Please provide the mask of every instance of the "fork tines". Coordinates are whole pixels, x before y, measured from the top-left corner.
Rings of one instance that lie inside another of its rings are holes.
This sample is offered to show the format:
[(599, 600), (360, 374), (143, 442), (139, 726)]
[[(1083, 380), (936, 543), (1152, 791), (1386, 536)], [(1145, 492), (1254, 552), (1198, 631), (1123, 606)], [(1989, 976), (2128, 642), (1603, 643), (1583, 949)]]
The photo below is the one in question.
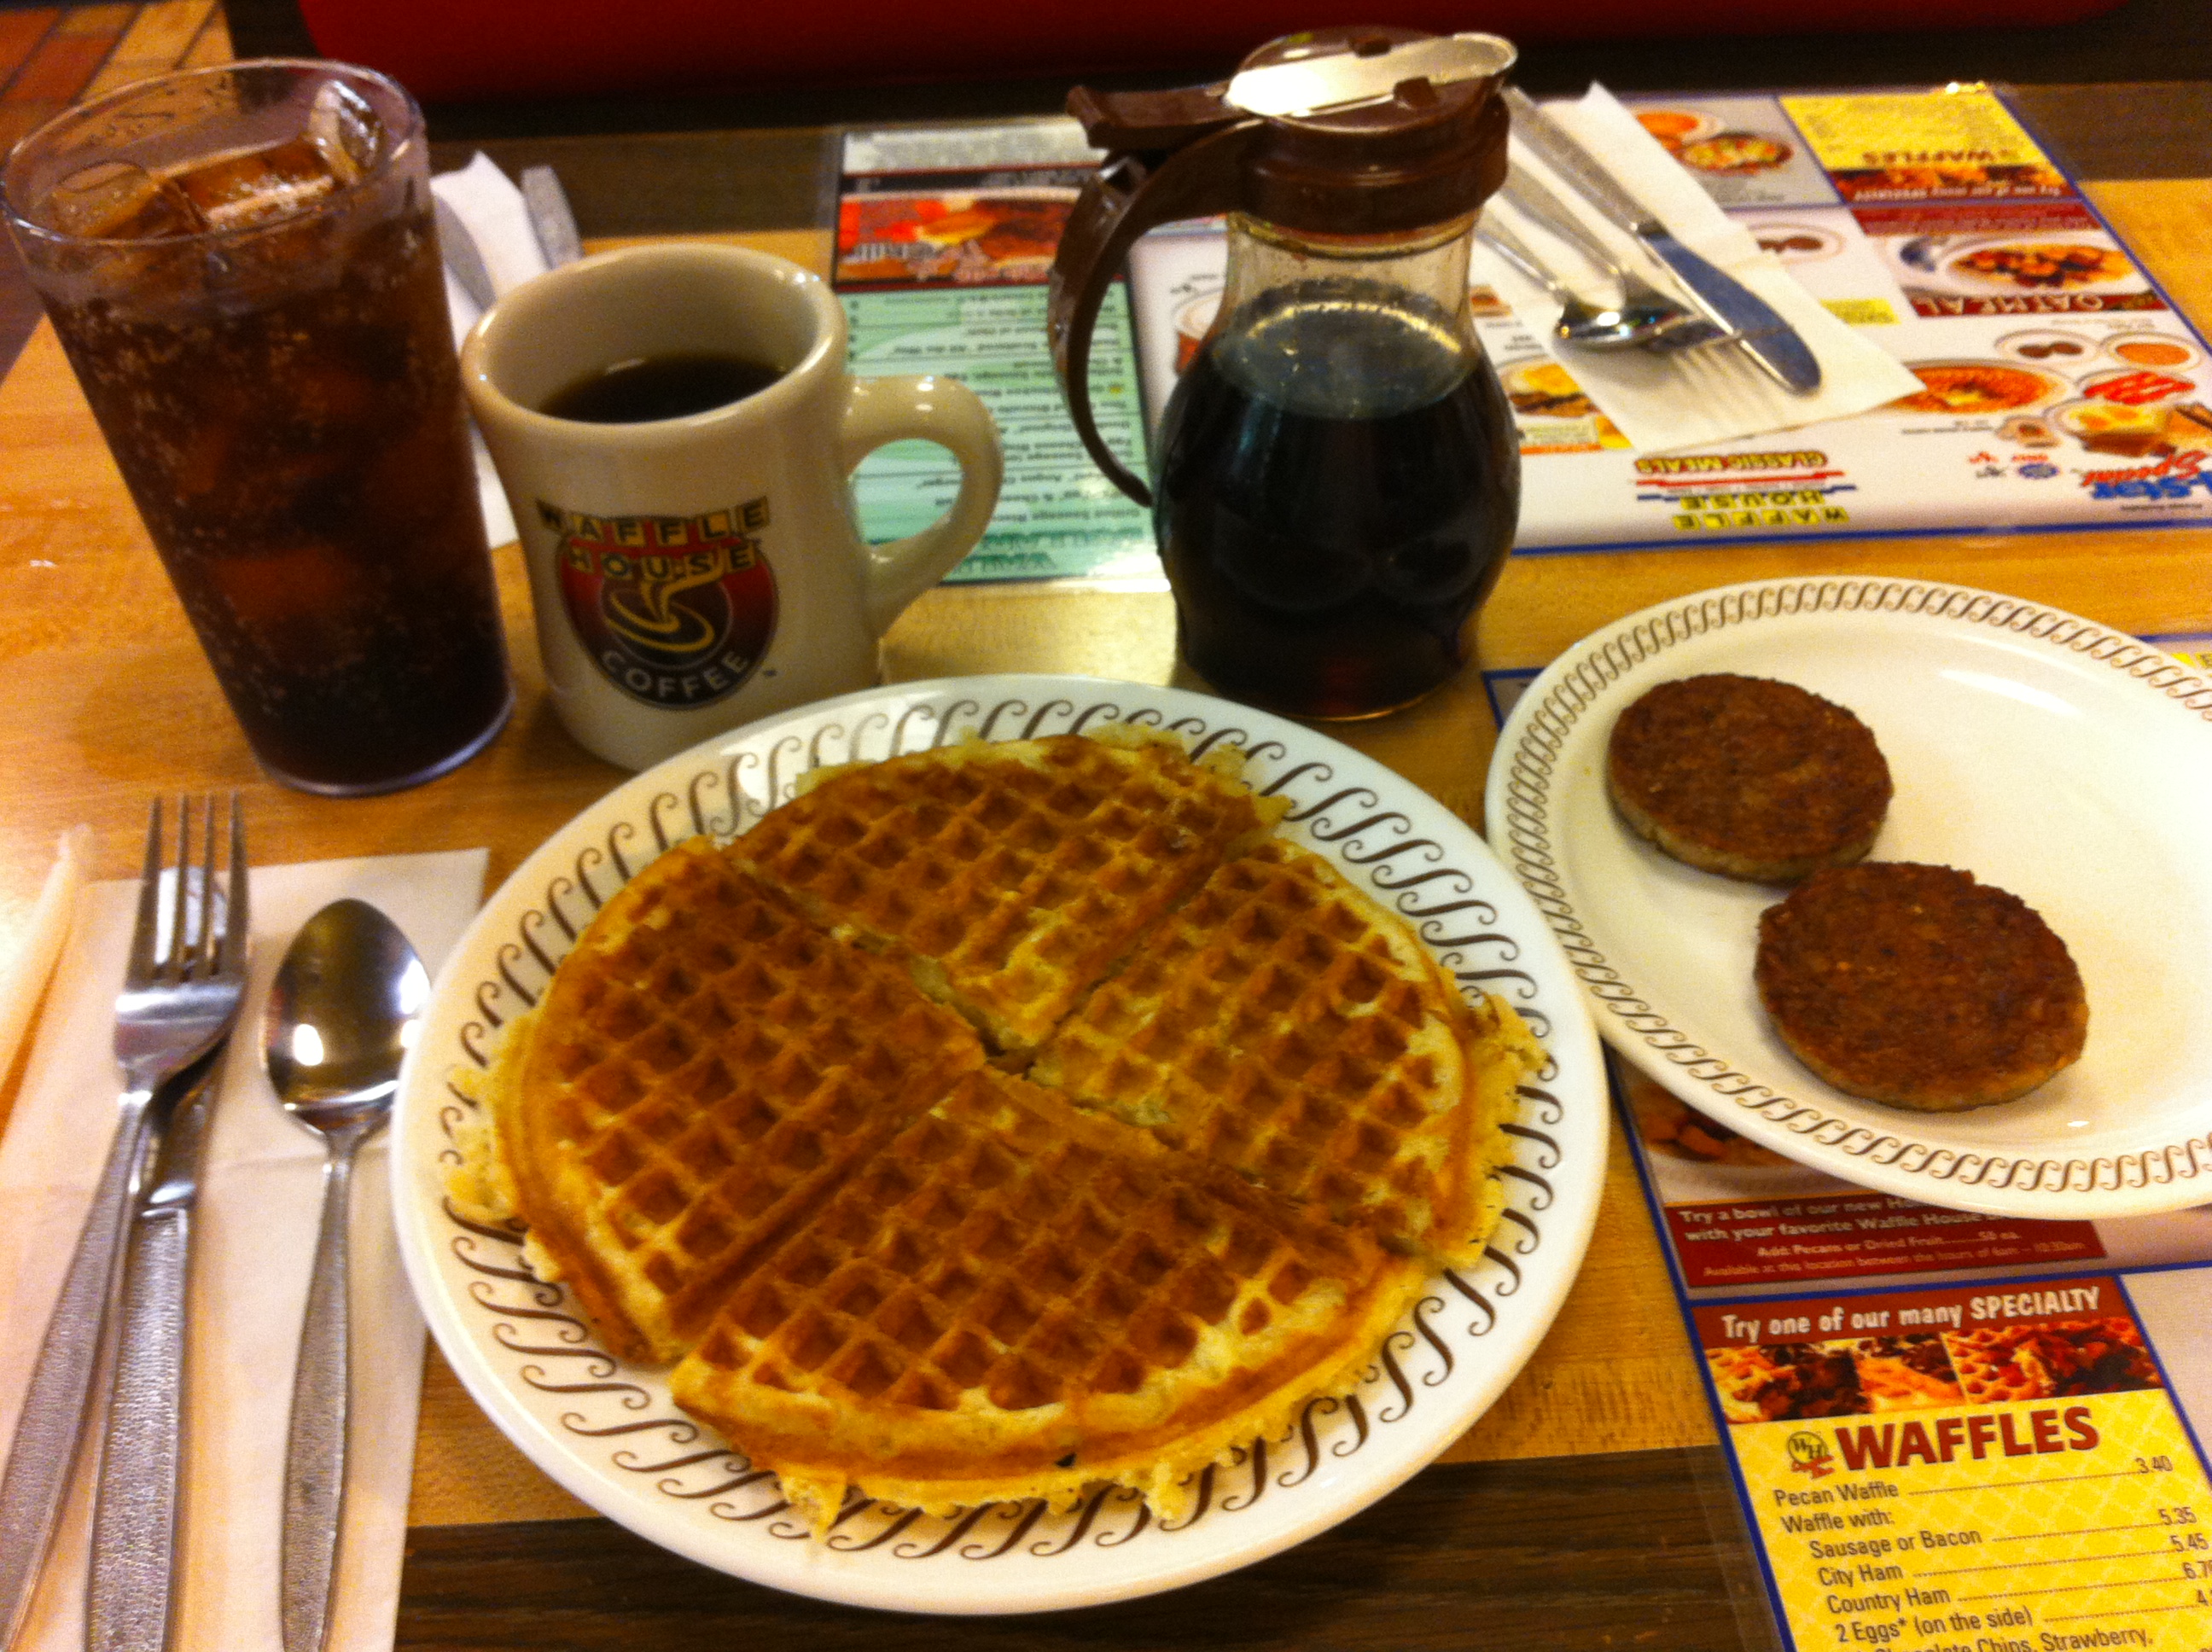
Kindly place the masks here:
[(228, 853), (220, 909), (216, 903), (219, 858), (217, 798), (210, 793), (200, 811), (201, 859), (197, 868), (192, 857), (193, 800), (189, 795), (179, 797), (173, 883), (166, 932), (159, 921), (164, 859), (163, 802), (157, 796), (151, 805), (137, 926), (129, 966), (131, 980), (169, 982), (205, 978), (240, 966), (248, 928), (246, 854), (240, 799), (235, 791), (229, 795)]

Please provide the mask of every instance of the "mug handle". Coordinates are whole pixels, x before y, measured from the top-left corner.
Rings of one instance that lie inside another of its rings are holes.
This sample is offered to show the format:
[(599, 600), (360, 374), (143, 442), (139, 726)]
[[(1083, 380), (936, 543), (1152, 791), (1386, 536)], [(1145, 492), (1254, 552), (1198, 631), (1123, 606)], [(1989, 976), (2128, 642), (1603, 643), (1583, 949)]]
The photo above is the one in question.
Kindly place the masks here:
[(945, 377), (851, 378), (840, 438), (848, 477), (868, 453), (894, 440), (919, 438), (950, 449), (961, 467), (957, 496), (945, 516), (918, 534), (864, 548), (866, 616), (872, 633), (879, 636), (916, 597), (943, 577), (982, 538), (999, 498), (1005, 468), (999, 432), (984, 404), (968, 386)]

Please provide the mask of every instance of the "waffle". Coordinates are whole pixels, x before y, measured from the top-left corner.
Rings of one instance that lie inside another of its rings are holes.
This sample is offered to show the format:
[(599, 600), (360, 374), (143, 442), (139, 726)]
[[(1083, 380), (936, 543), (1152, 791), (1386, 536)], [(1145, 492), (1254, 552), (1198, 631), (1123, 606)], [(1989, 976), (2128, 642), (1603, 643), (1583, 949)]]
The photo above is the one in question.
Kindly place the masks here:
[(1452, 1265), (1477, 1257), (1495, 1218), (1492, 1171), (1516, 1084), (1541, 1064), (1541, 1053), (1519, 1019), (1492, 1001), (1472, 1011), (1404, 925), (1352, 889), (1325, 859), (1273, 841), (1218, 869), (1191, 902), (1152, 929), (1117, 975), (1099, 988), (1042, 1050), (1030, 1076), (1188, 1151), (1242, 1171), (1270, 1188), (1374, 1227), (1388, 1242)]
[(1854, 1363), (1860, 1387), (1871, 1410), (1876, 1412), (1959, 1404), (1963, 1395), (1941, 1336), (1925, 1333), (1855, 1339), (1820, 1345), (1849, 1354)]
[(1706, 1350), (1706, 1360), (1726, 1420), (1732, 1424), (1864, 1413), (1869, 1407), (1851, 1357), (1840, 1345), (1796, 1343), (1735, 1346)]
[(1966, 1400), (1977, 1404), (2063, 1397), (2160, 1388), (2163, 1384), (2134, 1324), (2123, 1317), (2009, 1326), (1943, 1334)]
[(665, 1362), (682, 1356), (731, 1278), (760, 1243), (828, 1196), (873, 1145), (929, 1107), (949, 1078), (986, 1059), (966, 1023), (925, 998), (899, 969), (823, 934), (702, 838), (664, 854), (613, 898), (562, 964), (542, 1005), (502, 1048), (502, 1078), (495, 1086), (503, 1162), (545, 1272), (567, 1280), (614, 1353)]
[(495, 1206), (527, 1222), (532, 1266), (567, 1281), (614, 1353), (670, 1363), (676, 1400), (782, 1479), (787, 1495), (823, 1527), (851, 1491), (936, 1510), (1019, 1496), (1064, 1500), (1101, 1480), (1139, 1487), (1164, 1516), (1185, 1504), (1196, 1469), (1291, 1423), (1307, 1400), (1353, 1387), (1435, 1265), (1474, 1256), (1495, 1213), (1490, 1173), (1515, 1085), (1541, 1054), (1510, 1009), (1468, 1009), (1414, 938), (1318, 858), (1267, 837), (1279, 809), (1171, 744), (1070, 739), (965, 746), (836, 774), (726, 847), (699, 838), (670, 849), (611, 900), (564, 961), (538, 1010), (511, 1027), (492, 1078)]
[(988, 1070), (964, 1073), (937, 1105), (858, 1168), (824, 1209), (747, 1272), (670, 1384), (678, 1403), (780, 1476), (784, 1494), (819, 1525), (834, 1516), (857, 1478), (878, 1498), (937, 1512), (995, 1499), (1042, 1496), (1062, 1503), (1100, 1480), (1138, 1485), (1164, 1517), (1182, 1510), (1193, 1473), (1234, 1445), (1288, 1427), (1307, 1399), (1349, 1387), (1425, 1283), (1425, 1269), (1382, 1249), (1368, 1232), (1340, 1226), (1023, 1081)]
[(1258, 799), (1231, 776), (1189, 761), (1170, 739), (1119, 743), (1065, 736), (1001, 744), (972, 742), (840, 772), (764, 817), (732, 848), (839, 933), (903, 959), (932, 993), (959, 1007), (1006, 1053), (1032, 1050), (1145, 930), (1188, 894), (1226, 857), (1261, 841), (1286, 805)]

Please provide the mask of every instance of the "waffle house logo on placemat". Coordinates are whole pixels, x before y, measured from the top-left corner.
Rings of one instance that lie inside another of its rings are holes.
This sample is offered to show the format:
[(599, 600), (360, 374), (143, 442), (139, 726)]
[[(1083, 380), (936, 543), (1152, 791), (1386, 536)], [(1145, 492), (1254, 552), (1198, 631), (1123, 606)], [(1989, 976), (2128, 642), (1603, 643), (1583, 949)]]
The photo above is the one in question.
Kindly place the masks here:
[(1786, 1449), (1792, 1472), (1808, 1475), (1816, 1479), (1834, 1472), (1833, 1458), (1826, 1440), (1814, 1431), (1801, 1430), (1793, 1432), (1788, 1438)]
[(775, 580), (759, 540), (769, 519), (768, 501), (763, 498), (694, 517), (595, 516), (538, 501), (541, 522), (558, 536), (556, 566), (566, 611), (584, 648), (610, 682), (642, 704), (682, 710), (712, 704), (735, 692), (757, 670), (774, 633), (777, 606)]

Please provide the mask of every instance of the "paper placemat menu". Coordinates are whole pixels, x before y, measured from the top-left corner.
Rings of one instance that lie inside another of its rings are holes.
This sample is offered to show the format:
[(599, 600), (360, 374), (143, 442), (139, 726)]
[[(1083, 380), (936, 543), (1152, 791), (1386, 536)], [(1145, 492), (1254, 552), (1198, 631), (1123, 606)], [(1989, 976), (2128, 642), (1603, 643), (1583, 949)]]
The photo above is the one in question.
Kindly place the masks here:
[[(1869, 413), (1732, 442), (1637, 451), (1575, 374), (1576, 355), (1532, 330), (1499, 296), (1518, 286), (1487, 248), (1475, 247), (1471, 274), (1476, 330), (1516, 412), (1524, 461), (1518, 556), (1844, 535), (2197, 521), (2212, 513), (2212, 353), (1996, 93), (1972, 87), (1940, 92), (1623, 99), (1649, 133), (1828, 311), (1911, 368), (1923, 388)], [(1219, 232), (1197, 225), (1140, 241), (1131, 263), (1149, 413), (1154, 421), (1217, 308), (1225, 251)], [(1594, 298), (1610, 289), (1586, 274)]]
[(2212, 1418), (2212, 1324), (2201, 1308), (2212, 1282), (2212, 1210), (2092, 1222), (2012, 1218), (1954, 1211), (1856, 1187), (1795, 1164), (1692, 1110), (1662, 1088), (1615, 1060), (1614, 1090), (1695, 1345), (1775, 1615), (1796, 1648), (1887, 1647), (1903, 1652), (2063, 1652), (2118, 1646), (2197, 1652), (2212, 1645), (2212, 1485), (2195, 1427)]
[(2059, 1652), (2121, 1647), (2197, 1649), (2212, 1642), (2212, 1488), (2166, 1370), (2201, 1315), (2202, 1269), (2182, 1277), (2106, 1275), (1696, 1307), (1691, 1317), (1781, 1614), (1798, 1647), (1895, 1647), (1901, 1652)]
[[(1000, 503), (983, 540), (947, 578), (951, 582), (1066, 577), (1159, 580), (1150, 515), (1117, 490), (1086, 455), (1064, 406), (1046, 343), (1046, 278), (1070, 209), (1098, 158), (1072, 120), (848, 133), (842, 145), (834, 279), (851, 328), (851, 370), (864, 376), (940, 374), (963, 380), (983, 399), (1000, 429), (1007, 465)], [(958, 467), (933, 443), (906, 440), (882, 449), (860, 466), (854, 496), (866, 535), (877, 542), (919, 531), (947, 510), (958, 488)], [(1101, 308), (1091, 360), (1092, 398), (1102, 434), (1138, 474), (1148, 468), (1127, 290), (1118, 287)]]
[[(1920, 391), (1859, 416), (1696, 448), (1633, 447), (1575, 371), (1575, 354), (1540, 336), (1499, 296), (1516, 286), (1480, 246), (1472, 267), (1474, 327), (1515, 410), (1524, 464), (1517, 555), (2039, 526), (2139, 526), (2212, 520), (2212, 351), (1996, 92), (1974, 86), (1927, 91), (1626, 99), (1644, 129), (1814, 298), (1918, 378)], [(858, 372), (944, 372), (970, 380), (1000, 418), (1010, 457), (1006, 496), (986, 540), (951, 576), (957, 580), (1085, 574), (1158, 578), (1150, 522), (1085, 456), (1062, 407), (1044, 337), (1044, 282), (1074, 197), (1098, 160), (1071, 120), (848, 133), (840, 173), (836, 279), (854, 326)], [(1147, 436), (1218, 310), (1226, 244), (1218, 221), (1157, 229), (1133, 250), (1127, 288), (1103, 307), (1091, 370), (1094, 401), (1110, 443), (1142, 474)], [(901, 444), (862, 467), (856, 492), (871, 538), (914, 531), (951, 499), (957, 472), (924, 444)]]

